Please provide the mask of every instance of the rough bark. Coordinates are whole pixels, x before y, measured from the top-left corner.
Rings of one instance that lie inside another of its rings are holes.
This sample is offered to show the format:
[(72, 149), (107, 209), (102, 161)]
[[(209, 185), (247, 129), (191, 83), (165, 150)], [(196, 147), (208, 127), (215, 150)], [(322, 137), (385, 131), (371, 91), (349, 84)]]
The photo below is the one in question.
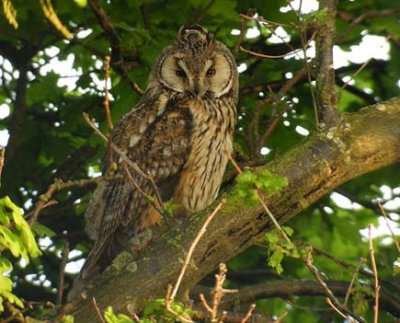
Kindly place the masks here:
[[(329, 129), (328, 133), (317, 133), (264, 167), (277, 174), (287, 177), (289, 184), (281, 193), (268, 196), (265, 201), (276, 218), (282, 223), (290, 219), (342, 183), (366, 173), (400, 161), (400, 97), (373, 106), (367, 107), (356, 113), (344, 115), (340, 126)], [(150, 245), (136, 257), (116, 262), (109, 271), (103, 274), (86, 294), (86, 298), (74, 305), (68, 306), (63, 310), (75, 316), (75, 322), (94, 322), (97, 318), (91, 301), (94, 296), (101, 311), (110, 305), (117, 311), (125, 311), (128, 307), (139, 310), (148, 300), (165, 296), (168, 284), (174, 284), (179, 272), (184, 257), (196, 234), (211, 210), (199, 214), (189, 217), (171, 229), (163, 227), (153, 230), (152, 235), (163, 233), (162, 237)], [(226, 261), (249, 246), (267, 231), (274, 227), (261, 207), (248, 207), (237, 201), (226, 204), (213, 220), (204, 236), (197, 247), (181, 286), (182, 292), (194, 286), (201, 279), (217, 267), (220, 262)]]

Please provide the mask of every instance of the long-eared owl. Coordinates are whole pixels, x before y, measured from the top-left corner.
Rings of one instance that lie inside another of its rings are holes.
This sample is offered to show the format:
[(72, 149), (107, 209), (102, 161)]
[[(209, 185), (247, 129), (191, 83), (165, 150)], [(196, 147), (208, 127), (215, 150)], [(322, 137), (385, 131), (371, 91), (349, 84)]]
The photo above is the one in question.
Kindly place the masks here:
[[(229, 50), (211, 34), (201, 26), (181, 27), (174, 43), (163, 50), (150, 74), (148, 86), (140, 102), (115, 125), (111, 135), (111, 142), (123, 151), (126, 155), (147, 177), (128, 166), (122, 157), (114, 152), (112, 157), (118, 166), (114, 173), (115, 179), (102, 182), (97, 188), (86, 213), (88, 235), (96, 241), (77, 280), (84, 284), (85, 280), (91, 280), (109, 265), (131, 238), (150, 226), (160, 221), (161, 217), (158, 209), (152, 205), (146, 195), (154, 196), (157, 192), (163, 202), (169, 201), (177, 206), (179, 215), (187, 215), (202, 209), (211, 204), (217, 196), (228, 159), (226, 152), (231, 152), (238, 94), (238, 74), (235, 60)], [(79, 286), (76, 290), (82, 290), (82, 286)]]

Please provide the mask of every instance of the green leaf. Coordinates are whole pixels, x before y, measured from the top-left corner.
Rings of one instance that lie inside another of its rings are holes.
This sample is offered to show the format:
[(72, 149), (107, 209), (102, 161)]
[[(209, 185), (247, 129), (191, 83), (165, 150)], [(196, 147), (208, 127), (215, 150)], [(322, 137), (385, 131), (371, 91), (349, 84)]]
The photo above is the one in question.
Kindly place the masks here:
[(3, 257), (0, 257), (0, 273), (4, 273), (12, 270), (12, 266), (11, 262), (7, 259)]
[(40, 237), (52, 237), (56, 235), (56, 233), (48, 227), (37, 222), (33, 224), (32, 228), (31, 228), (34, 233)]
[(134, 321), (127, 316), (123, 314), (114, 314), (111, 306), (108, 306), (104, 314), (105, 319), (107, 323), (133, 323)]
[[(267, 243), (267, 263), (271, 268), (275, 269), (278, 274), (281, 274), (283, 271), (282, 262), (285, 257), (298, 258), (300, 257), (300, 253), (298, 249), (292, 242), (288, 241), (283, 237), (281, 232), (277, 228), (265, 234), (262, 240)], [(294, 233), (293, 229), (287, 226), (282, 227), (282, 229), (289, 237)]]
[(87, 0), (74, 0), (74, 1), (78, 6), (83, 8), (87, 6)]
[(74, 317), (71, 315), (65, 315), (62, 319), (62, 323), (74, 323)]
[(287, 178), (276, 175), (273, 175), (270, 171), (266, 170), (262, 170), (257, 172), (253, 172), (247, 171), (243, 172), (236, 177), (236, 182), (235, 191), (229, 198), (233, 200), (242, 199), (246, 205), (251, 206), (257, 205), (259, 201), (257, 190), (261, 191), (268, 195), (281, 190), (287, 185)]
[(2, 212), (8, 214), (8, 217), (12, 218), (15, 225), (15, 233), (11, 232), (10, 230), (5, 227), (0, 227), (0, 235), (3, 235), (4, 240), (0, 240), (0, 244), (2, 242), (8, 247), (15, 257), (22, 256), (29, 263), (29, 257), (27, 256), (35, 257), (41, 254), (30, 228), (28, 224), (25, 220), (22, 213), (21, 209), (13, 203), (9, 197), (6, 196), (0, 199), (0, 207), (2, 210)]
[(7, 228), (3, 226), (0, 226), (0, 245), (4, 247), (10, 251), (15, 258), (19, 257), (23, 255), (23, 254), (26, 255), (26, 251), (25, 253), (22, 245), (21, 247), (21, 242), (20, 237), (19, 237), (12, 232)]
[(191, 309), (187, 308), (180, 302), (172, 302), (170, 305), (173, 311), (177, 313), (177, 316), (170, 312), (165, 309), (166, 304), (165, 299), (155, 299), (147, 304), (143, 314), (144, 319), (149, 317), (153, 318), (154, 315), (159, 321), (172, 321), (172, 322), (176, 321), (181, 322), (178, 316), (188, 317), (192, 317), (193, 313)]
[(12, 289), (12, 282), (10, 278), (9, 277), (1, 276), (0, 277), (0, 293), (7, 292), (5, 291), (10, 292)]
[(15, 295), (10, 292), (6, 291), (0, 291), (0, 295), (1, 294), (11, 303), (16, 305), (21, 308), (25, 307), (24, 306), (22, 301)]

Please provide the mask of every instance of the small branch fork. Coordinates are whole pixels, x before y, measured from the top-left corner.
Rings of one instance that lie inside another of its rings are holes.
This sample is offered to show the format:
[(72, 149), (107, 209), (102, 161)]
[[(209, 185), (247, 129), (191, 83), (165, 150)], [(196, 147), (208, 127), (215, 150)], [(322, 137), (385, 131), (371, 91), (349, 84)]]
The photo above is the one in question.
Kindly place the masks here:
[(29, 220), (28, 222), (31, 227), (36, 221), (41, 211), (41, 210), (52, 205), (57, 204), (57, 201), (52, 199), (53, 194), (54, 194), (58, 191), (69, 189), (73, 187), (80, 187), (92, 184), (97, 184), (101, 181), (105, 180), (109, 180), (117, 178), (116, 176), (110, 178), (108, 177), (100, 177), (96, 178), (75, 180), (64, 182), (62, 180), (56, 179), (54, 183), (50, 185), (46, 193), (40, 195), (39, 200), (34, 209), (28, 216)]
[(339, 301), (322, 278), (317, 268), (313, 264), (312, 252), (312, 248), (310, 248), (307, 254), (306, 265), (309, 270), (316, 280), (324, 290), (328, 297), (326, 300), (329, 305), (341, 316), (346, 319), (350, 322), (366, 322), (362, 318), (356, 315), (346, 308), (346, 306)]
[[(222, 299), (225, 294), (232, 293), (237, 293), (237, 290), (228, 290), (223, 288), (223, 285), (226, 279), (227, 269), (226, 265), (222, 262), (219, 266), (219, 274), (215, 274), (215, 286), (213, 291), (212, 304), (213, 305), (209, 305), (205, 297), (202, 293), (199, 296), (201, 302), (203, 306), (209, 314), (210, 318), (210, 322), (215, 322), (222, 323), (226, 318), (228, 313), (226, 311), (222, 311), (219, 315), (219, 309)], [(255, 304), (251, 304), (248, 311), (242, 319), (240, 323), (246, 323), (250, 318), (256, 306)]]

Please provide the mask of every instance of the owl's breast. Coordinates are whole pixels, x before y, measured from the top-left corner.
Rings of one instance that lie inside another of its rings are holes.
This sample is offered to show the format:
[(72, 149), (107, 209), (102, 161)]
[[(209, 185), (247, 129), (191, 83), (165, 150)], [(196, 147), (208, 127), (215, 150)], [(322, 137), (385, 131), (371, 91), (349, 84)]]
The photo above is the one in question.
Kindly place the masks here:
[(179, 183), (174, 195), (174, 202), (179, 204), (189, 213), (198, 211), (206, 207), (212, 203), (217, 196), (223, 177), (228, 159), (228, 155), (232, 150), (232, 138), (235, 115), (235, 105), (229, 101), (217, 99), (213, 101), (206, 101), (194, 100), (188, 103), (188, 107), (192, 113), (193, 119), (191, 138), (191, 150), (187, 161), (182, 171)]

